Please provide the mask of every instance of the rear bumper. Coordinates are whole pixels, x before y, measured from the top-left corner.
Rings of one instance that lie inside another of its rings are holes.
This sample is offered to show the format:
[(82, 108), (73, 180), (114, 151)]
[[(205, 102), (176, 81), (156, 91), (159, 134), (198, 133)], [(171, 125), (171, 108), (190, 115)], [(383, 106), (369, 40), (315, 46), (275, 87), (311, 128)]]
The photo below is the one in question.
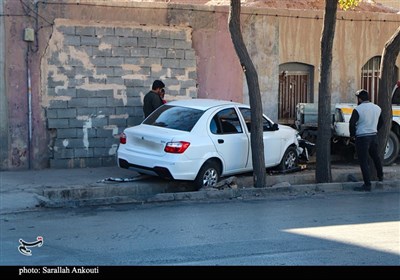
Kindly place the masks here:
[(118, 159), (118, 166), (122, 168), (131, 169), (136, 171), (142, 173), (155, 176), (158, 176), (162, 178), (170, 179), (174, 179), (172, 175), (168, 169), (163, 167), (160, 167), (156, 166), (152, 168), (134, 164), (132, 164), (127, 161), (123, 159)]
[(131, 152), (127, 153), (120, 149), (117, 153), (117, 163), (119, 167), (133, 170), (140, 173), (165, 178), (177, 180), (195, 180), (198, 172), (203, 162), (201, 159), (194, 160), (190, 160), (181, 154), (168, 154), (163, 157), (156, 157), (149, 155), (139, 154)]

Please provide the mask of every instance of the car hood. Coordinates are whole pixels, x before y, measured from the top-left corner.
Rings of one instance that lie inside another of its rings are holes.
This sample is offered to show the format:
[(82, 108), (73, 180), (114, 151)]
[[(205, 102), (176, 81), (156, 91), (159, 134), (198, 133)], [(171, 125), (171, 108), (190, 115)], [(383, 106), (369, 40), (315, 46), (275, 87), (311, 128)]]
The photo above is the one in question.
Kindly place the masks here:
[(294, 139), (295, 144), (298, 145), (298, 141), (297, 137), (298, 131), (291, 127), (286, 125), (283, 125), (279, 124), (279, 130), (282, 135), (284, 135), (284, 138), (288, 140), (290, 139)]
[(279, 129), (279, 130), (286, 131), (284, 132), (296, 134), (298, 132), (295, 129), (289, 126), (280, 124), (278, 125)]

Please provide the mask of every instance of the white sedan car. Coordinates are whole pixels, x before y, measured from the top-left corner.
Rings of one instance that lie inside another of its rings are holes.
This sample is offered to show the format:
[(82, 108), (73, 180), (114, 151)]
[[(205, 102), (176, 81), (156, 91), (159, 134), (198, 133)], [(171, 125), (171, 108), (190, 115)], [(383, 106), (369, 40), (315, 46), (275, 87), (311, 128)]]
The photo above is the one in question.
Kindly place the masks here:
[[(251, 113), (248, 105), (228, 101), (205, 99), (192, 99), (169, 102), (158, 108), (139, 125), (127, 128), (120, 134), (120, 144), (117, 151), (117, 162), (119, 167), (135, 170), (140, 173), (152, 175), (175, 180), (185, 180), (194, 181), (198, 188), (207, 187), (214, 187), (220, 178), (225, 176), (252, 171), (252, 158), (250, 138), (250, 131)], [(288, 170), (296, 167), (301, 152), (296, 129), (275, 123), (265, 116), (263, 117), (265, 168), (277, 167), (281, 170)]]

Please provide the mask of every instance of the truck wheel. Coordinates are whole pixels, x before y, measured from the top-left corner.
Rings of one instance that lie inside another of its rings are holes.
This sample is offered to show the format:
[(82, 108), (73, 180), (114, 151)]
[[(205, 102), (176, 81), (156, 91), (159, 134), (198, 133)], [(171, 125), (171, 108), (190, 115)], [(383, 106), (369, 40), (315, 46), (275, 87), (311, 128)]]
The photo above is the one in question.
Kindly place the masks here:
[(294, 168), (297, 167), (298, 163), (298, 155), (296, 150), (297, 149), (291, 146), (285, 151), (285, 153), (278, 167), (279, 170), (282, 171), (286, 171)]
[(399, 140), (396, 134), (392, 131), (390, 131), (388, 138), (388, 140), (385, 151), (384, 156), (383, 165), (387, 166), (393, 164), (396, 160), (399, 155), (399, 151), (400, 147)]

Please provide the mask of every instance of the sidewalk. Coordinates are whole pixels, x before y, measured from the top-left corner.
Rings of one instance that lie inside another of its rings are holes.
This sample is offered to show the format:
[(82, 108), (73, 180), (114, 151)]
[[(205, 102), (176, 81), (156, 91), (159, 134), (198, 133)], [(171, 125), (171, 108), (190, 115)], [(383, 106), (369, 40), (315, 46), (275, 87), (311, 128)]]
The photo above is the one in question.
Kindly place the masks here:
[[(77, 207), (126, 203), (143, 203), (190, 200), (231, 199), (259, 198), (267, 195), (276, 194), (304, 195), (325, 192), (350, 191), (353, 187), (362, 185), (359, 166), (355, 164), (332, 164), (332, 183), (322, 184), (315, 184), (315, 170), (311, 168), (297, 172), (284, 174), (268, 174), (267, 179), (267, 188), (254, 188), (252, 174), (247, 174), (230, 177), (233, 182), (222, 184), (221, 188), (196, 191), (190, 182), (172, 181), (165, 180), (155, 177), (141, 176), (135, 172), (117, 167), (84, 168), (78, 169), (55, 169), (16, 171), (0, 171), (0, 214), (31, 210), (40, 207)], [(400, 164), (384, 167), (385, 180), (381, 183), (373, 183), (373, 191), (399, 189), (400, 185)], [(354, 175), (359, 182), (349, 182), (349, 175)]]

